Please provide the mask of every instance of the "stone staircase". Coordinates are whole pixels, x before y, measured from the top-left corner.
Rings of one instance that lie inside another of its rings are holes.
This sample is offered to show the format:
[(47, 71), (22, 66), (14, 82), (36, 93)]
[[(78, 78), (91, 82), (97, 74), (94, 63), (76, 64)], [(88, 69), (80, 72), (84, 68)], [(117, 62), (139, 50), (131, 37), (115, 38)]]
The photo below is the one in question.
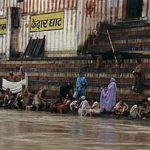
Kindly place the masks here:
[(115, 24), (117, 25), (102, 24), (97, 30), (97, 34), (93, 33), (93, 34), (89, 36), (81, 50), (80, 50), (82, 54), (90, 54), (93, 56), (102, 55), (104, 59), (111, 59), (113, 58), (112, 53), (112, 47), (110, 43), (110, 38), (115, 52), (117, 56), (125, 58), (125, 59), (129, 57), (132, 58), (140, 57), (144, 56), (147, 57), (150, 53), (150, 24), (144, 21), (137, 21), (135, 22), (122, 22)]
[(97, 61), (92, 58), (93, 57), (87, 56), (77, 56), (79, 57), (61, 58), (36, 59), (26, 60), (20, 60), (16, 59), (7, 61), (1, 61), (0, 66), (0, 78), (7, 78), (10, 71), (16, 72), (15, 71), (16, 66), (20, 65), (24, 66), (24, 67), (28, 74), (29, 78), (29, 90), (33, 92), (38, 90), (41, 86), (46, 85), (49, 87), (49, 94), (50, 98), (55, 98), (59, 93), (59, 89), (60, 85), (68, 82), (72, 82), (75, 87), (76, 79), (80, 70), (84, 72), (88, 82), (87, 93), (87, 97), (91, 99), (94, 98), (99, 99), (99, 91), (101, 86), (108, 84), (111, 77), (115, 77), (117, 82), (118, 91), (117, 92), (117, 98), (127, 100), (129, 101), (140, 100), (144, 97), (149, 96), (150, 91), (149, 87), (150, 81), (150, 74), (149, 76), (150, 68), (150, 58), (143, 58), (143, 64), (145, 68), (145, 74), (146, 78), (145, 83), (147, 86), (143, 92), (143, 94), (139, 94), (135, 93), (131, 90), (132, 80), (132, 72), (137, 62), (133, 59), (127, 59), (123, 62), (118, 65), (117, 69), (114, 60), (103, 60), (102, 64), (97, 68)]
[[(129, 101), (133, 101), (140, 100), (145, 97), (150, 95), (150, 35), (150, 25), (145, 22), (128, 22), (124, 23), (120, 22), (114, 26), (107, 26), (115, 51), (118, 61), (118, 66), (116, 66), (112, 52), (112, 47), (111, 47), (107, 33), (105, 29), (99, 29), (99, 34), (96, 38), (96, 45), (92, 46), (91, 36), (85, 43), (81, 51), (83, 55), (80, 55), (76, 57), (52, 58), (47, 58), (35, 59), (37, 58), (15, 59), (6, 61), (2, 60), (0, 62), (0, 78), (7, 78), (10, 71), (15, 71), (16, 65), (21, 65), (25, 68), (28, 73), (29, 79), (29, 91), (37, 91), (41, 86), (46, 85), (49, 87), (49, 93), (50, 97), (56, 97), (59, 93), (59, 87), (64, 84), (71, 81), (75, 87), (76, 79), (79, 71), (83, 71), (88, 81), (87, 94), (87, 98), (94, 98), (99, 99), (99, 90), (102, 85), (107, 85), (111, 77), (115, 77), (117, 82), (118, 91), (117, 92), (117, 99), (123, 99)], [(137, 58), (141, 58), (145, 69), (145, 86), (143, 94), (137, 94), (131, 90), (132, 82), (133, 77), (132, 72), (135, 67), (137, 63), (136, 60)], [(95, 57), (90, 56), (99, 56), (99, 55), (103, 56), (99, 63)]]

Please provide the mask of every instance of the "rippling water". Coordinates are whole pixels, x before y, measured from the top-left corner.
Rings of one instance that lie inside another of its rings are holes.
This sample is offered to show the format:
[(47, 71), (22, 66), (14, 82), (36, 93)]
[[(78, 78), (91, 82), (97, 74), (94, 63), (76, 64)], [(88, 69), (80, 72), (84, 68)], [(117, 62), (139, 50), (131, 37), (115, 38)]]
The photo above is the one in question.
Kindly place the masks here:
[(4, 110), (0, 110), (0, 150), (104, 150), (137, 150), (150, 149), (150, 141), (149, 143), (150, 135), (150, 123), (147, 121), (135, 121), (119, 120), (104, 118), (99, 118), (81, 117), (75, 116), (54, 114), (42, 112), (23, 112)]

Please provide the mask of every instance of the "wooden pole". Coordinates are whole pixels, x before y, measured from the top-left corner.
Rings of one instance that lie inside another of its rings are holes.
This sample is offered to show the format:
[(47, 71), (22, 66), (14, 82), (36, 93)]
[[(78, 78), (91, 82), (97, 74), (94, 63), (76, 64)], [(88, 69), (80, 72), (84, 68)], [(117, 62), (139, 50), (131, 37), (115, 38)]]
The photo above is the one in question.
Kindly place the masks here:
[(118, 67), (118, 62), (117, 57), (116, 57), (114, 48), (112, 42), (108, 29), (107, 28), (107, 32), (109, 40), (113, 53), (115, 61), (116, 67)]

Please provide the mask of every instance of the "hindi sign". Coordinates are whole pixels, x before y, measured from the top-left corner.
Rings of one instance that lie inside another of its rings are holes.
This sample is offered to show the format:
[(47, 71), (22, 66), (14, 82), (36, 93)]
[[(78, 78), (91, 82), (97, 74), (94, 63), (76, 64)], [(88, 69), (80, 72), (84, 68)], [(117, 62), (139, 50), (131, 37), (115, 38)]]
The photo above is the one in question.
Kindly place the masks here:
[(56, 13), (43, 14), (39, 14), (33, 15), (31, 16), (30, 25), (30, 31), (32, 32), (41, 31), (56, 30), (60, 30), (64, 28), (64, 12), (54, 12)]
[(7, 19), (5, 18), (0, 18), (0, 35), (6, 34), (6, 29)]

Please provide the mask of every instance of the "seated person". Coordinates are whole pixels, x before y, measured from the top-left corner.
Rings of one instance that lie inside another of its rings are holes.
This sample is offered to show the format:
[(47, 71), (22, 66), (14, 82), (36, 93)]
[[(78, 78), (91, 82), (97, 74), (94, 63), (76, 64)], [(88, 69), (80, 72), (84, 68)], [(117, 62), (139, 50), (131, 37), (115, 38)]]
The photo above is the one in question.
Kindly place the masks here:
[(144, 98), (143, 100), (139, 102), (135, 105), (132, 106), (130, 110), (130, 116), (133, 118), (148, 118), (149, 116), (149, 111), (145, 106), (145, 105), (147, 102), (146, 98), (145, 100)]
[(25, 87), (22, 91), (21, 94), (23, 102), (23, 108), (26, 109), (26, 106), (29, 105), (30, 105), (30, 99), (31, 93), (27, 90), (29, 89)]
[(24, 109), (26, 109), (26, 107), (29, 103), (30, 95), (31, 94), (28, 90), (28, 89), (24, 83), (22, 86), (21, 92), (19, 92), (16, 96), (15, 100), (13, 104), (15, 108)]
[(24, 79), (26, 74), (25, 70), (23, 66), (17, 66), (16, 68), (16, 72), (17, 71), (15, 76), (16, 80), (19, 80), (17, 81)]
[(101, 110), (100, 108), (100, 104), (96, 101), (95, 101), (92, 106), (89, 110), (90, 116), (96, 115), (100, 114)]
[[(40, 99), (38, 97), (36, 93), (33, 97), (32, 106), (32, 108), (37, 111), (39, 110), (41, 103)], [(36, 109), (34, 109), (34, 108), (35, 108)]]
[(76, 112), (78, 110), (80, 103), (80, 101), (79, 100), (75, 100), (71, 102), (70, 105), (70, 109), (72, 112)]
[(10, 108), (11, 107), (13, 102), (14, 102), (14, 95), (12, 93), (9, 88), (7, 88), (5, 93), (4, 96), (4, 101), (3, 106), (6, 107), (6, 106)]
[(147, 108), (150, 112), (150, 97), (148, 97), (147, 100)]
[(114, 113), (118, 115), (125, 115), (128, 111), (129, 107), (126, 103), (121, 100), (122, 101), (120, 101), (115, 105), (114, 109)]
[(38, 91), (34, 96), (33, 99), (33, 103), (32, 104), (36, 106), (36, 111), (37, 109), (37, 105), (39, 109), (40, 106), (41, 108), (41, 110), (46, 110), (47, 106), (47, 102), (46, 93), (48, 90), (48, 88), (46, 87), (44, 87)]
[(8, 80), (13, 82), (17, 79), (16, 78), (13, 72), (11, 71), (10, 73), (9, 71), (9, 75)]
[(129, 113), (132, 119), (133, 118), (140, 118), (141, 117), (140, 112), (140, 110), (139, 105), (133, 105), (130, 110)]
[(87, 101), (85, 96), (81, 96), (81, 101), (82, 101), (79, 107), (78, 111), (78, 115), (82, 116), (86, 116), (89, 112), (90, 106), (88, 102), (89, 101)]
[(58, 106), (62, 104), (62, 102), (59, 95), (58, 97), (57, 95), (57, 98), (52, 100), (49, 106), (50, 111), (53, 112), (57, 113), (58, 112), (57, 107), (58, 109)]
[(4, 92), (0, 87), (0, 107), (4, 102)]
[(149, 102), (147, 98), (143, 98), (145, 99), (142, 99), (142, 101), (138, 103), (140, 103), (140, 114), (142, 118), (149, 118), (150, 117), (150, 113)]
[(62, 113), (68, 110), (69, 110), (70, 103), (70, 99), (68, 94), (67, 94), (63, 102), (63, 104), (58, 105), (57, 109), (59, 113)]

